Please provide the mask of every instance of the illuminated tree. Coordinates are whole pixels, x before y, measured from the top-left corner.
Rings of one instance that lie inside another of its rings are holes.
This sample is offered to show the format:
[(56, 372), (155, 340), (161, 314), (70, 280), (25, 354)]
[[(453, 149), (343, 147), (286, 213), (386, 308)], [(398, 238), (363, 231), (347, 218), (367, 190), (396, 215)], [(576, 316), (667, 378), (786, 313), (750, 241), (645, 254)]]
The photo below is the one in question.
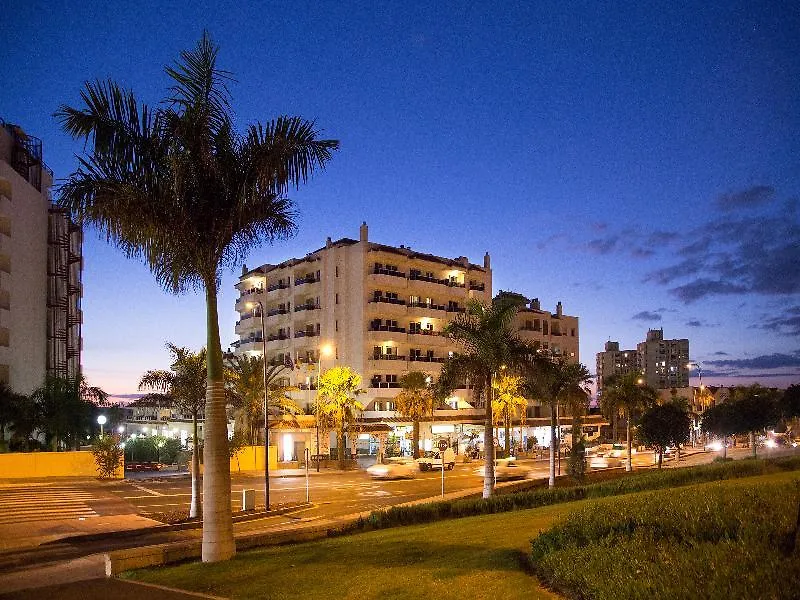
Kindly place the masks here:
[(504, 375), (495, 378), (492, 384), (493, 391), (492, 404), (492, 410), (496, 424), (504, 426), (506, 456), (511, 456), (511, 437), (510, 433), (513, 417), (518, 414), (524, 416), (527, 406), (527, 400), (522, 396), (523, 378), (517, 375)]
[(363, 406), (356, 397), (367, 392), (360, 388), (362, 377), (347, 366), (337, 366), (325, 371), (319, 379), (317, 392), (318, 412), (330, 421), (337, 432), (337, 442), (338, 458), (340, 469), (345, 467), (345, 434), (355, 423), (358, 411), (363, 410)]
[(623, 410), (626, 423), (626, 440), (627, 448), (626, 471), (632, 471), (632, 441), (631, 430), (633, 421), (637, 419), (641, 412), (656, 402), (657, 392), (645, 384), (640, 373), (634, 371), (625, 374), (611, 377), (605, 382), (601, 401)]
[(397, 412), (413, 421), (412, 443), (413, 447), (413, 458), (419, 458), (420, 427), (420, 420), (427, 416), (432, 415), (435, 405), (435, 398), (430, 385), (430, 375), (421, 371), (411, 371), (398, 378), (401, 389), (400, 393), (394, 398)]

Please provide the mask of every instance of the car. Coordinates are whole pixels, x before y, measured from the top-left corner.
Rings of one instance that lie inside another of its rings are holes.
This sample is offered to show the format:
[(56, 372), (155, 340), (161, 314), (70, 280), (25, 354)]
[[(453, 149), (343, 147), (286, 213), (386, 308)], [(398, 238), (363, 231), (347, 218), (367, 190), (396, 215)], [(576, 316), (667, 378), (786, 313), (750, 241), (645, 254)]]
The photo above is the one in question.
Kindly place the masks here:
[[(613, 444), (610, 449), (605, 448), (600, 450), (589, 458), (589, 467), (598, 469), (603, 468), (611, 468), (624, 466), (628, 456), (625, 444)], [(637, 452), (633, 448), (631, 452), (632, 455)]]
[[(713, 440), (708, 443), (704, 446), (704, 451), (709, 452), (717, 452), (723, 450), (723, 441), (718, 439), (717, 440)], [(726, 445), (729, 449), (732, 446), (730, 440), (726, 440)]]
[(425, 455), (416, 460), (420, 471), (427, 471), (433, 469), (442, 469), (443, 461), (445, 470), (452, 470), (455, 465), (455, 453), (452, 448), (448, 448), (444, 451), (442, 459), (442, 454), (439, 450), (425, 452)]
[(418, 465), (413, 459), (406, 457), (398, 457), (396, 458), (390, 458), (383, 464), (377, 463), (367, 468), (368, 475), (374, 479), (390, 479), (413, 478), (418, 469)]
[[(525, 478), (527, 475), (527, 470), (519, 466), (513, 457), (509, 458), (495, 460), (495, 468), (494, 470), (495, 480), (499, 481)], [(485, 465), (475, 470), (476, 474), (482, 477), (485, 477)]]

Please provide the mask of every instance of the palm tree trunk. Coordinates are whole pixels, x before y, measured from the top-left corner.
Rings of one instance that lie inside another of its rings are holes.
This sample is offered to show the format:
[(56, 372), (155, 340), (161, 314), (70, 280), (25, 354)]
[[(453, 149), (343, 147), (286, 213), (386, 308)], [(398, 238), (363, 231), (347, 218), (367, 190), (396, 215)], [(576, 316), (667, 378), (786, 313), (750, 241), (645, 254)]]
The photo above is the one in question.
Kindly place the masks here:
[(487, 395), (485, 410), (484, 437), (485, 462), (484, 475), (484, 481), (482, 497), (485, 499), (492, 496), (494, 487), (495, 456), (493, 434), (492, 396), (493, 394), (490, 377), (489, 386), (489, 391)]
[(507, 411), (504, 419), (505, 425), (505, 447), (506, 457), (511, 457), (510, 447), (511, 449), (510, 430), (510, 419)]
[(198, 442), (199, 444), (197, 413), (193, 412), (193, 445), (191, 461), (192, 461), (191, 476), (191, 489), (190, 518), (196, 518), (200, 516), (200, 488), (199, 465), (199, 461)]
[(757, 458), (757, 449), (755, 437), (755, 434), (752, 430), (749, 434), (749, 440), (751, 447), (752, 456), (753, 458)]
[(344, 469), (345, 467), (344, 461), (345, 459), (344, 449), (345, 443), (344, 425), (341, 425), (337, 433), (337, 445), (339, 469)]
[(658, 461), (658, 469), (661, 470), (663, 461), (663, 458), (664, 448), (659, 448)]
[(722, 444), (723, 446), (723, 454), (722, 456), (724, 461), (727, 457), (727, 436), (723, 436)]
[(226, 405), (223, 376), (223, 365), (219, 331), (216, 282), (213, 278), (209, 281), (205, 281), (207, 310), (207, 385), (205, 409), (204, 446), (202, 557), (202, 562), (216, 562), (229, 559), (235, 555), (235, 543), (233, 533), (231, 507), (230, 464), (228, 451)]
[(556, 462), (557, 440), (555, 433), (557, 424), (556, 423), (556, 412), (555, 403), (552, 403), (550, 407), (551, 413), (551, 438), (550, 445), (549, 468), (548, 488), (554, 488), (555, 484), (555, 472)]
[(626, 430), (627, 448), (626, 469), (627, 473), (632, 471), (632, 449), (631, 426), (631, 419), (630, 410), (626, 410)]
[(419, 420), (414, 419), (413, 423), (412, 444), (413, 444), (412, 453), (414, 459), (418, 459), (419, 457), (420, 428)]

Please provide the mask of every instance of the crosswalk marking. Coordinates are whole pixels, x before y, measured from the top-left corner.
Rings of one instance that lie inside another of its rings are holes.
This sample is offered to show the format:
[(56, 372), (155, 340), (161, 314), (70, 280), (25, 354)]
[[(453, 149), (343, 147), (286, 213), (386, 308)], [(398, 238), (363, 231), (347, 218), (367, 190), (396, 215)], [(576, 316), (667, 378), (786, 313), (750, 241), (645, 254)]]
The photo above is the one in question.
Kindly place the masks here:
[(15, 524), (29, 522), (82, 519), (99, 516), (87, 503), (93, 498), (92, 494), (77, 488), (33, 486), (9, 487), (0, 488), (0, 525)]

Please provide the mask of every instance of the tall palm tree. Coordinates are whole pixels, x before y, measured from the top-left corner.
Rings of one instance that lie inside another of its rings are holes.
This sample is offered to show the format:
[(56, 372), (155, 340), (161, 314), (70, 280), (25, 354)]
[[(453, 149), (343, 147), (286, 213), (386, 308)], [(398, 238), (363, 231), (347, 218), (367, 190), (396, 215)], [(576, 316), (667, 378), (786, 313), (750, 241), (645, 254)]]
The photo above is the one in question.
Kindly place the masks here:
[(205, 412), (205, 458), (202, 558), (206, 563), (230, 558), (235, 552), (231, 514), (231, 501), (222, 352), (220, 342), (217, 297), (221, 268), (236, 266), (254, 246), (290, 236), (296, 230), (294, 205), (286, 195), (290, 188), (296, 188), (330, 160), (339, 142), (320, 139), (314, 123), (298, 117), (280, 117), (263, 125), (256, 122), (240, 134), (234, 128), (227, 85), (231, 74), (216, 67), (218, 49), (205, 32), (194, 50), (181, 52), (180, 60), (164, 70), (173, 83), (166, 98), (154, 108), (139, 103), (134, 94), (112, 81), (88, 82), (81, 94), (83, 107), (61, 106), (55, 115), (69, 135), (87, 140), (88, 154), (79, 158), (79, 167), (60, 188), (60, 203), (80, 221), (93, 224), (130, 257), (145, 258), (159, 284), (176, 295), (192, 288), (205, 291), (207, 311), (207, 394)]
[(20, 412), (20, 406), (26, 399), (12, 390), (6, 383), (0, 383), (0, 453), (6, 450), (6, 442), (5, 437), (7, 428), (14, 429), (15, 423), (19, 418)]
[(504, 374), (493, 381), (493, 405), (492, 409), (496, 424), (504, 425), (506, 457), (511, 455), (511, 439), (510, 432), (513, 419), (516, 414), (524, 415), (527, 408), (527, 400), (522, 396), (523, 378), (517, 375)]
[(548, 484), (551, 489), (555, 486), (555, 473), (556, 457), (559, 451), (559, 436), (555, 434), (558, 427), (557, 416), (557, 407), (568, 403), (570, 398), (581, 391), (584, 386), (591, 381), (591, 376), (587, 368), (579, 363), (571, 363), (565, 360), (562, 356), (551, 353), (539, 353), (527, 371), (526, 386), (531, 396), (549, 407), (551, 423), (551, 435)]
[(468, 301), (465, 313), (458, 313), (443, 331), (461, 346), (463, 352), (448, 359), (443, 365), (437, 384), (437, 396), (446, 397), (465, 379), (469, 379), (477, 399), (489, 398), (483, 401), (485, 410), (484, 431), (484, 446), (486, 458), (484, 475), (483, 498), (492, 496), (494, 483), (494, 458), (493, 428), (494, 424), (491, 397), (492, 393), (491, 382), (500, 373), (502, 365), (512, 368), (524, 362), (530, 354), (530, 348), (519, 340), (511, 324), (521, 303), (520, 299), (498, 296), (488, 306), (476, 300)]
[(395, 398), (396, 409), (403, 416), (412, 419), (413, 425), (412, 435), (413, 445), (413, 455), (415, 459), (419, 458), (420, 426), (420, 420), (427, 416), (432, 415), (435, 405), (435, 398), (431, 388), (430, 375), (421, 371), (411, 371), (399, 377), (400, 392)]
[(192, 453), (190, 518), (200, 517), (200, 497), (198, 420), (205, 406), (206, 390), (207, 354), (205, 348), (196, 353), (184, 347), (179, 347), (169, 342), (165, 345), (172, 357), (171, 370), (149, 370), (140, 378), (139, 390), (152, 390), (157, 393), (150, 394), (140, 399), (140, 403), (146, 403), (170, 406), (192, 415), (192, 438), (193, 444)]
[(601, 402), (605, 402), (609, 405), (623, 409), (626, 425), (626, 438), (627, 450), (626, 471), (632, 471), (632, 441), (631, 430), (632, 422), (639, 413), (656, 402), (657, 394), (654, 389), (646, 385), (640, 373), (633, 371), (623, 375), (610, 377), (605, 383)]
[(355, 422), (358, 411), (363, 410), (363, 406), (356, 397), (367, 392), (360, 388), (362, 377), (347, 366), (338, 366), (327, 370), (319, 378), (317, 394), (318, 409), (315, 413), (321, 415), (331, 423), (337, 429), (337, 439), (338, 459), (340, 468), (344, 468), (345, 458), (344, 450), (345, 440), (345, 433)]
[[(226, 365), (226, 376), (231, 405), (240, 412), (240, 418), (236, 420), (242, 423), (246, 441), (253, 446), (258, 442), (258, 433), (263, 427), (264, 380), (265, 376), (262, 356), (236, 355)], [(288, 394), (299, 389), (294, 386), (283, 385), (281, 376), (286, 367), (282, 365), (268, 365), (266, 370), (267, 398), (270, 415), (296, 414), (302, 412), (302, 409)]]

